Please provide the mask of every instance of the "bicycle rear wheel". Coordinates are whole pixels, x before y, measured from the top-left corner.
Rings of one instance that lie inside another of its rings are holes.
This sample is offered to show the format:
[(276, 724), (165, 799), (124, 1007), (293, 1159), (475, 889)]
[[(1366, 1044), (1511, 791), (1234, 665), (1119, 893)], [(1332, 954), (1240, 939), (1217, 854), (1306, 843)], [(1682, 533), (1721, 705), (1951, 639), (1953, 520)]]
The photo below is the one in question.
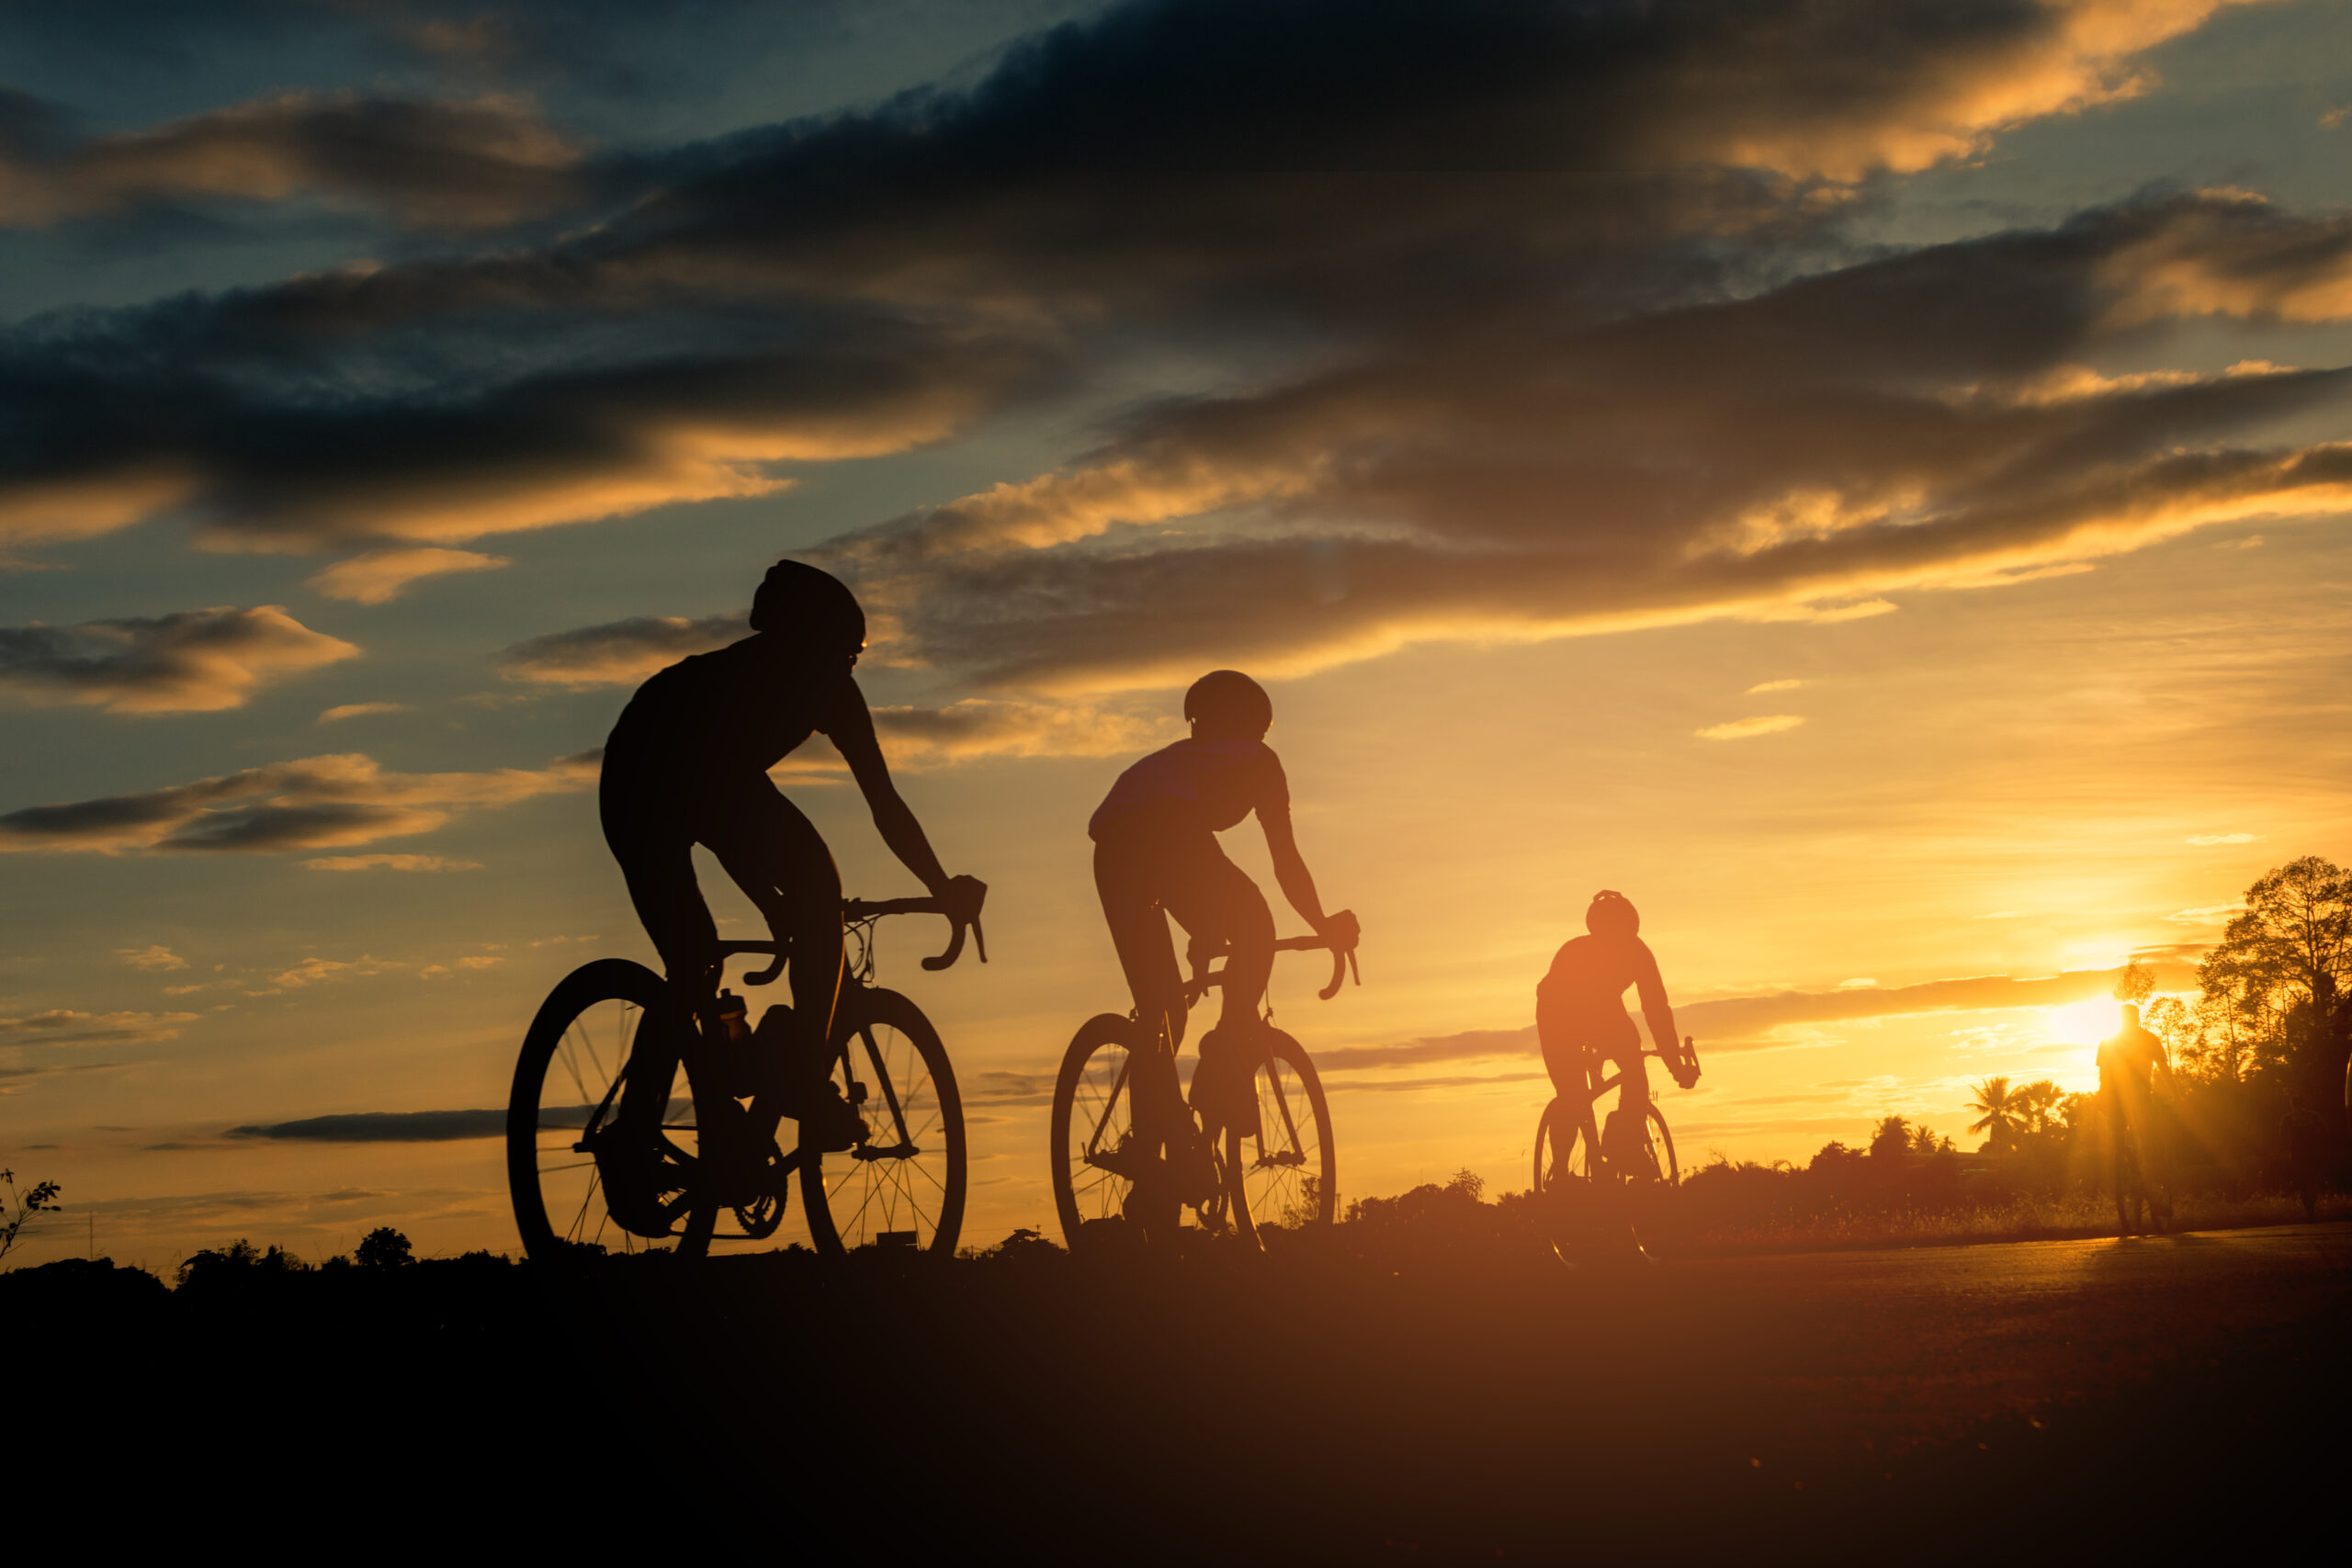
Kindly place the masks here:
[[(671, 1250), (680, 1256), (698, 1256), (707, 1248), (718, 1212), (697, 1179), (701, 1149), (697, 1092), (678, 1050), (684, 1029), (665, 980), (640, 964), (609, 958), (586, 964), (556, 986), (535, 1017), (517, 1061), (507, 1110), (506, 1149), (511, 1198), (520, 1239), (532, 1260), (569, 1259), (607, 1251)], [(633, 1231), (615, 1218), (593, 1147), (613, 1133), (626, 1087), (661, 1107), (642, 1190), (621, 1206), (642, 1220), (651, 1214), (662, 1225)], [(630, 1074), (658, 1074), (660, 1082), (629, 1084)]]
[(950, 1257), (957, 1246), (966, 1201), (967, 1153), (960, 1096), (949, 1058), (933, 1027), (912, 1001), (895, 991), (853, 988), (843, 998), (831, 1057), (832, 1074), (870, 1126), (868, 1137), (853, 1150), (822, 1155), (804, 1145), (801, 1179), (808, 1229), (818, 1251), (835, 1254), (871, 1245), (905, 1247)]
[(1128, 1018), (1104, 1012), (1087, 1021), (1068, 1047), (1057, 1080), (1050, 1115), (1050, 1172), (1057, 1211), (1067, 1246), (1074, 1252), (1136, 1231), (1174, 1230), (1179, 1213), (1174, 1199), (1133, 1204), (1134, 1172), (1163, 1157), (1162, 1141), (1136, 1130), (1135, 1111), (1140, 1056), (1134, 1049), (1136, 1025)]
[(1269, 1060), (1255, 1074), (1260, 1131), (1250, 1138), (1229, 1129), (1225, 1135), (1224, 1167), (1228, 1185), (1238, 1184), (1242, 1201), (1235, 1206), (1237, 1229), (1250, 1237), (1267, 1227), (1298, 1228), (1332, 1223), (1336, 1206), (1336, 1152), (1327, 1099), (1311, 1059), (1295, 1039), (1276, 1030)]

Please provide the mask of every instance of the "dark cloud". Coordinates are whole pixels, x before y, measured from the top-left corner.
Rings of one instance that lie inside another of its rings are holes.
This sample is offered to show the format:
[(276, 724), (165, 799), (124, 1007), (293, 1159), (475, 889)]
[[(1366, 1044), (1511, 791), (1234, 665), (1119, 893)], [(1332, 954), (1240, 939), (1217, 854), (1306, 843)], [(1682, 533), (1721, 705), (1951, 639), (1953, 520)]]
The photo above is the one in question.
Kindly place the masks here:
[(349, 93), (286, 92), (153, 128), (68, 142), (58, 132), (64, 117), (22, 99), (0, 107), (0, 226), (41, 227), (68, 220), (109, 216), (149, 204), (227, 199), (267, 202), (308, 195), (368, 206), (410, 227), (453, 230), (499, 226), (546, 214), (585, 197), (581, 148), (551, 128), (528, 102), (494, 96), (465, 101), (373, 98)]
[[(247, 1124), (228, 1129), (226, 1137), (322, 1143), (445, 1142), (503, 1136), (507, 1113), (502, 1109), (399, 1112), (364, 1112), (320, 1116), (270, 1124)], [(561, 1123), (560, 1117), (548, 1124), (584, 1125), (590, 1109), (581, 1108), (577, 1122)]]
[(2251, 514), (2341, 512), (2352, 499), (2352, 449), (2233, 445), (2282, 417), (2342, 404), (2352, 374), (2248, 366), (2243, 374), (2099, 378), (2080, 358), (2143, 332), (2151, 314), (2315, 310), (2324, 276), (2352, 304), (2352, 221), (2301, 219), (2238, 197), (2202, 195), (2090, 213), (2055, 231), (2000, 235), (1835, 270), (1744, 299), (1653, 311), (1592, 328), (1467, 339), (1455, 350), (1349, 367), (1263, 392), (1168, 405), (1071, 467), (843, 538), (821, 553), (899, 618), (912, 662), (958, 666), (1012, 686), (1164, 684), (1212, 657), (1296, 671), (1434, 636), (1524, 637), (1725, 615), (1793, 619), (1849, 613), (1894, 588), (1995, 583)]
[[(0, 412), (28, 437), (0, 462), (0, 539), (74, 537), (177, 510), (220, 536), (254, 541), (448, 540), (776, 489), (775, 464), (890, 452), (943, 436), (1053, 378), (1173, 341), (1191, 354), (1341, 347), (1363, 358), (1477, 334), (1508, 342), (1702, 296), (1809, 265), (1837, 210), (1813, 186), (1961, 152), (1997, 127), (2110, 95), (2124, 58), (2200, 20), (2197, 4), (2146, 20), (2117, 0), (1972, 6), (1754, 0), (1739, 5), (1515, 5), (1494, 0), (1155, 0), (1122, 6), (1017, 43), (972, 87), (910, 92), (870, 111), (797, 122), (603, 170), (639, 197), (614, 220), (552, 244), (306, 277), (271, 288), (32, 323), (0, 344)], [(374, 125), (368, 105), (279, 100), (273, 122)], [(391, 118), (404, 127), (455, 107), (413, 105)], [(459, 152), (498, 147), (500, 134), (447, 139)]]
[(119, 852), (147, 850), (261, 852), (347, 847), (430, 830), (458, 813), (585, 787), (594, 783), (600, 750), (562, 759), (541, 770), (504, 769), (479, 773), (403, 773), (388, 771), (364, 754), (338, 754), (277, 763), (141, 794), (21, 808), (0, 816), (0, 851), (78, 850)]
[(95, 622), (71, 626), (0, 627), (0, 688), (31, 698), (103, 705), (109, 712), (144, 714), (213, 711), (241, 706), (262, 686), (357, 655), (358, 648), (301, 626), (278, 605), (247, 610), (223, 606), (153, 617)]

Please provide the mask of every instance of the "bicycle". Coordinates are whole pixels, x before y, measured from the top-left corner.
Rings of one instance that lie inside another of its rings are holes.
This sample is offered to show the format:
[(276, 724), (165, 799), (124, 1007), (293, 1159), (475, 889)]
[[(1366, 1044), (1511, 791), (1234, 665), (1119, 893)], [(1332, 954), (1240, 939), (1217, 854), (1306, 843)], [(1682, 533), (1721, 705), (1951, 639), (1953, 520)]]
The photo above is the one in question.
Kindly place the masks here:
[[(702, 1256), (718, 1241), (766, 1241), (779, 1229), (797, 1178), (811, 1244), (834, 1256), (863, 1246), (901, 1247), (952, 1257), (960, 1232), (967, 1181), (966, 1132), (956, 1076), (937, 1032), (911, 999), (874, 985), (876, 921), (888, 916), (936, 912), (951, 919), (950, 945), (922, 967), (943, 971), (960, 958), (967, 928), (986, 962), (978, 910), (916, 897), (842, 903), (843, 928), (855, 940), (827, 1043), (826, 1072), (868, 1124), (850, 1148), (827, 1152), (798, 1134), (789, 1153), (778, 1141), (775, 1042), (743, 1027), (742, 1006), (719, 987), (727, 959), (764, 954), (774, 962), (740, 978), (745, 987), (772, 984), (783, 972), (788, 945), (775, 941), (720, 942), (720, 965), (695, 996), (636, 962), (609, 958), (588, 963), (559, 983), (537, 1011), (517, 1060), (506, 1117), (510, 1197), (526, 1254), (535, 1261), (619, 1251)], [(733, 1234), (718, 1234), (722, 1211), (734, 1220)]]
[[(1634, 1242), (1634, 1190), (1669, 1191), (1679, 1183), (1679, 1171), (1670, 1129), (1654, 1096), (1630, 1150), (1619, 1157), (1607, 1153), (1595, 1107), (1601, 1097), (1622, 1087), (1623, 1072), (1601, 1077), (1605, 1060), (1589, 1053), (1583, 1055), (1586, 1092), (1581, 1103), (1566, 1095), (1555, 1096), (1539, 1119), (1533, 1158), (1533, 1187), (1554, 1249), (1566, 1259), (1606, 1233), (1620, 1231)], [(1645, 1075), (1647, 1058), (1666, 1059), (1662, 1050), (1645, 1048), (1635, 1065)], [(1694, 1039), (1685, 1036), (1684, 1057), (1695, 1069), (1697, 1058)]]
[[(1173, 1238), (1189, 1212), (1201, 1231), (1259, 1247), (1266, 1225), (1329, 1224), (1336, 1207), (1336, 1153), (1326, 1094), (1306, 1050), (1288, 1033), (1270, 1028), (1265, 1057), (1250, 1066), (1255, 1113), (1225, 1127), (1200, 1164), (1204, 1134), (1184, 1096), (1166, 1034), (1144, 1024), (1136, 1013), (1096, 1015), (1080, 1027), (1063, 1055), (1049, 1115), (1053, 1190), (1065, 1240), (1073, 1251), (1104, 1241), (1096, 1227), (1130, 1221), (1148, 1242)], [(1360, 986), (1353, 948), (1337, 948), (1318, 936), (1278, 940), (1276, 952), (1328, 950), (1334, 955), (1331, 979), (1317, 994), (1329, 1001), (1351, 973)], [(1225, 970), (1207, 967), (1218, 953), (1193, 947), (1183, 1002), (1188, 1010), (1224, 979)]]

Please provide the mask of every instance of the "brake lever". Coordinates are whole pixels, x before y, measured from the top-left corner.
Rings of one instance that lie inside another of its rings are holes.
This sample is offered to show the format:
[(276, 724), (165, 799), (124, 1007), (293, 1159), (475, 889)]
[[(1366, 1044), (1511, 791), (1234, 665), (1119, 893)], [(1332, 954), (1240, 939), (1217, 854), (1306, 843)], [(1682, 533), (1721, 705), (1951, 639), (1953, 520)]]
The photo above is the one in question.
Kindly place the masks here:
[(1352, 950), (1334, 950), (1333, 954), (1334, 966), (1329, 983), (1317, 993), (1320, 999), (1329, 1000), (1335, 997), (1344, 981), (1348, 972)]
[(739, 983), (748, 987), (763, 986), (774, 983), (781, 975), (786, 965), (786, 954), (779, 953), (769, 966), (762, 970), (743, 976)]
[(925, 970), (936, 972), (952, 966), (960, 955), (966, 939), (966, 921), (951, 918), (951, 939), (947, 949), (938, 956), (922, 958), (920, 963)]

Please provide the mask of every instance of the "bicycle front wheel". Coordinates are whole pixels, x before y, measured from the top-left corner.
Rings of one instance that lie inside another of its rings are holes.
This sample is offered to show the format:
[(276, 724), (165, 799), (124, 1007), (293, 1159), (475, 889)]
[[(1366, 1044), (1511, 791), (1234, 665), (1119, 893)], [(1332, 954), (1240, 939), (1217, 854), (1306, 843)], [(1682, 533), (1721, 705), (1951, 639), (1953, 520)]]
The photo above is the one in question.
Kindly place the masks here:
[(830, 1056), (833, 1077), (869, 1125), (868, 1136), (852, 1150), (820, 1156), (804, 1146), (801, 1178), (808, 1228), (817, 1251), (836, 1254), (868, 1246), (905, 1247), (948, 1258), (958, 1245), (966, 1199), (967, 1156), (960, 1094), (947, 1054), (933, 1027), (911, 1000), (891, 990), (863, 990), (845, 995)]
[(1327, 1098), (1312, 1062), (1296, 1040), (1276, 1030), (1270, 1057), (1257, 1071), (1258, 1133), (1250, 1138), (1227, 1129), (1224, 1155), (1227, 1183), (1239, 1189), (1240, 1201), (1234, 1205), (1238, 1229), (1250, 1235), (1271, 1226), (1295, 1229), (1332, 1223), (1336, 1206), (1336, 1154)]
[[(1050, 1172), (1057, 1211), (1067, 1246), (1074, 1252), (1094, 1242), (1090, 1227), (1116, 1226), (1131, 1217), (1152, 1229), (1148, 1217), (1127, 1213), (1136, 1173), (1162, 1154), (1159, 1139), (1147, 1144), (1136, 1122), (1137, 1079), (1144, 1063), (1133, 1048), (1136, 1026), (1127, 1018), (1103, 1012), (1082, 1024), (1068, 1049), (1058, 1074), (1050, 1113)], [(1159, 1221), (1172, 1229), (1175, 1204), (1169, 1200)]]
[[(701, 1148), (696, 1097), (679, 1048), (685, 1030), (664, 979), (641, 964), (609, 958), (586, 964), (560, 982), (535, 1016), (515, 1067), (506, 1121), (506, 1148), (511, 1201), (526, 1256), (540, 1262), (618, 1251), (669, 1250), (684, 1257), (707, 1251), (718, 1211), (697, 1177)], [(595, 1149), (614, 1134), (625, 1094), (659, 1108), (643, 1149), (629, 1161), (600, 1167)], [(638, 1228), (617, 1220), (604, 1176), (605, 1169), (627, 1169), (639, 1189), (617, 1204)], [(630, 1084), (631, 1075), (650, 1075), (661, 1081)]]

